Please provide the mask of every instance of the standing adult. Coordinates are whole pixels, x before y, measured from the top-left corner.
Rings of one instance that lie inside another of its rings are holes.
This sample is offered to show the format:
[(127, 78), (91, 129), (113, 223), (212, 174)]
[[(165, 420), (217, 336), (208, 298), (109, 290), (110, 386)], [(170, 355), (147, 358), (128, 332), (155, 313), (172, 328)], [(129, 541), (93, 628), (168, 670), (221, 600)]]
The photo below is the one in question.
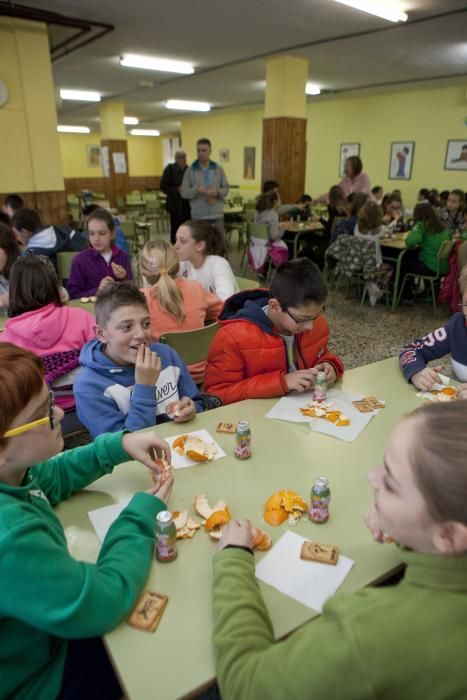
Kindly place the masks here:
[(190, 201), (192, 220), (204, 220), (216, 225), (218, 230), (224, 233), (224, 200), (229, 190), (229, 185), (222, 167), (210, 159), (211, 151), (211, 143), (209, 139), (203, 138), (197, 141), (197, 159), (185, 172), (182, 183), (181, 196)]
[(370, 179), (363, 171), (363, 166), (362, 161), (359, 156), (351, 156), (345, 160), (344, 169), (344, 176), (339, 184), (346, 197), (353, 193), (362, 192), (373, 198)]
[(176, 239), (176, 232), (180, 225), (191, 218), (189, 202), (181, 196), (181, 188), (184, 175), (187, 168), (188, 170), (186, 153), (182, 150), (178, 150), (175, 154), (175, 162), (167, 165), (164, 169), (160, 184), (160, 188), (167, 196), (165, 207), (170, 216), (171, 231), (170, 234), (171, 243), (174, 244)]

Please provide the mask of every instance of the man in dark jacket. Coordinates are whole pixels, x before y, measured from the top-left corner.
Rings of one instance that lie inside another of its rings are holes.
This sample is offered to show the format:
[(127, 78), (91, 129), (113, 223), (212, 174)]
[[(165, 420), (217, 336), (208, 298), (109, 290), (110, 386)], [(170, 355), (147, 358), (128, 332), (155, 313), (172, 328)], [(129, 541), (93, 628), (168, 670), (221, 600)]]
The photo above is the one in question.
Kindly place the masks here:
[(166, 166), (163, 173), (160, 185), (160, 189), (167, 195), (166, 208), (170, 215), (171, 227), (171, 243), (175, 243), (177, 229), (186, 221), (190, 219), (190, 205), (188, 200), (182, 198), (180, 193), (183, 177), (187, 167), (187, 157), (184, 151), (180, 150), (175, 153), (175, 162)]

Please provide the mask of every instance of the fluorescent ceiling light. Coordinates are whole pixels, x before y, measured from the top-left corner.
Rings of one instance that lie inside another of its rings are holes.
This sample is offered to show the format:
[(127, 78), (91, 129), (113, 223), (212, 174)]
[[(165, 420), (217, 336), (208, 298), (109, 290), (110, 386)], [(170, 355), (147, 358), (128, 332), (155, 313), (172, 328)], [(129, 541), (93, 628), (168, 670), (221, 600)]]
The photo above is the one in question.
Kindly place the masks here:
[(91, 91), (72, 90), (64, 89), (60, 89), (60, 97), (65, 100), (88, 101), (94, 102), (98, 102), (102, 99), (99, 93)]
[(318, 95), (321, 93), (321, 89), (317, 84), (311, 83), (307, 83), (306, 85), (306, 89), (305, 91), (307, 95)]
[(139, 119), (135, 117), (127, 116), (125, 116), (123, 120), (123, 123), (126, 125), (136, 125), (139, 123)]
[(401, 3), (396, 0), (334, 0), (337, 2), (382, 18), (394, 22), (404, 22), (408, 20), (408, 15), (402, 11)]
[(90, 133), (90, 128), (85, 126), (60, 125), (57, 126), (57, 130), (58, 132), (67, 133)]
[(160, 136), (160, 131), (153, 129), (131, 129), (129, 134), (136, 136)]
[(210, 111), (211, 107), (209, 103), (202, 102), (171, 99), (166, 102), (165, 105), (167, 109), (171, 109), (193, 111), (207, 112)]
[(128, 54), (120, 57), (120, 62), (121, 66), (152, 70), (185, 74), (190, 74), (194, 73), (194, 69), (192, 65), (186, 62), (174, 60), (132, 54)]

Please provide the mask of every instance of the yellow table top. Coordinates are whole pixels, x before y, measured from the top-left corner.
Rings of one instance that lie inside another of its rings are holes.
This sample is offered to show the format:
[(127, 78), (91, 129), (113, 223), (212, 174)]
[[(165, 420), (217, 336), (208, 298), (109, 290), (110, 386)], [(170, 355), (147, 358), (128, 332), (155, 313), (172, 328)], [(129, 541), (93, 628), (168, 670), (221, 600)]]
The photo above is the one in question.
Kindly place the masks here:
[(81, 308), (87, 311), (93, 315), (95, 315), (95, 302), (84, 302), (79, 299), (74, 299), (76, 300), (71, 300), (67, 302), (67, 305), (73, 307), (77, 308)]
[(324, 229), (323, 225), (319, 222), (294, 222), (290, 223), (287, 223), (286, 231), (297, 233), (304, 233), (308, 231), (321, 231)]
[(409, 232), (397, 234), (390, 238), (381, 238), (380, 241), (381, 246), (392, 248), (399, 250), (403, 250), (407, 248), (406, 241), (407, 236)]
[(234, 206), (230, 207), (226, 206), (224, 208), (224, 215), (239, 215), (243, 213), (243, 206)]
[[(387, 401), (386, 409), (380, 411), (352, 444), (311, 431), (306, 423), (291, 423), (268, 419), (264, 416), (276, 400), (249, 400), (202, 414), (186, 425), (164, 424), (157, 430), (163, 437), (206, 427), (228, 455), (226, 459), (175, 471), (175, 484), (169, 507), (173, 510), (191, 509), (196, 495), (206, 493), (211, 504), (225, 498), (233, 517), (247, 517), (271, 535), (275, 543), (289, 526), (271, 527), (262, 521), (263, 504), (272, 493), (283, 488), (295, 490), (308, 500), (314, 478), (328, 476), (332, 493), (329, 522), (318, 525), (307, 521), (298, 523), (294, 530), (304, 536), (339, 545), (343, 553), (356, 562), (341, 589), (348, 592), (355, 591), (386, 575), (400, 563), (394, 545), (379, 545), (373, 542), (361, 518), (371, 502), (371, 490), (366, 480), (367, 471), (381, 460), (388, 434), (401, 416), (421, 403), (413, 387), (404, 381), (395, 358), (348, 371), (341, 382), (342, 389), (362, 395), (371, 394)], [(146, 588), (169, 595), (169, 603), (157, 631), (150, 634), (133, 629), (124, 622), (106, 637), (106, 645), (131, 700), (146, 700), (156, 694), (159, 700), (172, 700), (183, 696), (215, 677), (211, 643), (211, 559), (217, 549), (206, 533), (200, 530), (193, 539), (180, 542), (178, 559), (170, 564), (153, 563)], [(133, 461), (115, 469), (113, 475), (106, 476), (59, 506), (56, 511), (66, 531), (72, 555), (91, 561), (96, 559), (100, 546), (87, 515), (88, 511), (123, 500), (136, 491), (150, 487), (150, 478), (146, 469)], [(281, 637), (314, 617), (315, 612), (260, 582), (277, 638)], [(219, 421), (234, 422), (244, 418), (250, 421), (253, 437), (253, 456), (244, 463), (233, 458), (233, 436), (214, 433)]]

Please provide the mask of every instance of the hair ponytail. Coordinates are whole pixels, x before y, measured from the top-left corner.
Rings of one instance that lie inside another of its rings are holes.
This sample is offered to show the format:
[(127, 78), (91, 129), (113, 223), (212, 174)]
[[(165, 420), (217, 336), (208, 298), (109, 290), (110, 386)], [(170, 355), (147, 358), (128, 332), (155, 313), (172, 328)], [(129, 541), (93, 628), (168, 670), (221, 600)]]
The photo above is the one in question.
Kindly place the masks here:
[(175, 279), (179, 270), (179, 259), (173, 246), (164, 241), (148, 241), (140, 253), (139, 264), (141, 274), (147, 278), (152, 288), (152, 294), (159, 304), (162, 310), (179, 322), (183, 321), (185, 317), (184, 300)]
[(192, 237), (197, 243), (204, 242), (205, 244), (204, 255), (217, 255), (222, 257), (226, 257), (226, 251), (223, 234), (217, 226), (203, 220), (189, 220), (182, 225), (188, 228)]

